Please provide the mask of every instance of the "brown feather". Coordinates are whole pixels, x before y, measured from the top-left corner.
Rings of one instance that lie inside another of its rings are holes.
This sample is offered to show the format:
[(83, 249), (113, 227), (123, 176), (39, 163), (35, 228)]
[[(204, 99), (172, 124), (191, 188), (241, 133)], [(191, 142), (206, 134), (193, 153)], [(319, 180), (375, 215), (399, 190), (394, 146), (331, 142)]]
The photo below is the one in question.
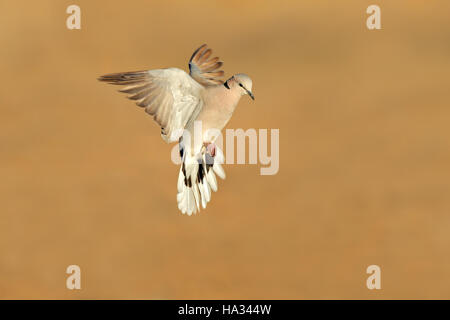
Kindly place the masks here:
[(215, 57), (210, 59), (209, 60), (204, 62), (201, 67), (204, 68), (208, 67), (215, 64), (215, 63), (219, 61), (219, 57)]
[(136, 93), (148, 87), (150, 87), (150, 84), (148, 83), (142, 83), (139, 85), (131, 86), (127, 86), (126, 88), (119, 90), (119, 92), (132, 94), (135, 93)]
[(163, 96), (162, 94), (158, 94), (154, 96), (146, 109), (146, 112), (150, 112), (151, 111), (155, 115), (155, 119), (159, 124), (159, 118), (158, 119), (157, 121), (156, 118), (160, 116), (158, 112), (161, 106), (161, 102), (163, 98)]
[(128, 96), (129, 99), (134, 100), (138, 100), (142, 99), (147, 96), (149, 95), (149, 93), (154, 89), (150, 87), (151, 88), (146, 88), (143, 90), (134, 94), (135, 95)]
[(213, 78), (222, 77), (224, 75), (224, 71), (218, 71), (216, 72), (210, 72), (202, 73), (202, 76), (209, 79)]
[(208, 59), (212, 53), (212, 50), (211, 49), (207, 49), (198, 60), (198, 64), (200, 65), (204, 63), (204, 62), (208, 60)]
[(160, 92), (161, 91), (157, 89), (159, 88), (156, 88), (152, 91), (145, 97), (141, 100), (135, 103), (139, 106), (142, 107), (148, 107), (159, 94)]
[(191, 57), (190, 61), (197, 63), (207, 45), (205, 44), (204, 44), (198, 48), (193, 54)]
[(203, 66), (201, 69), (202, 72), (204, 73), (212, 71), (220, 68), (223, 64), (223, 62), (220, 62), (220, 61), (215, 64), (205, 68)]
[(107, 82), (108, 84), (117, 85), (135, 85), (143, 82), (142, 81), (141, 79), (136, 79), (134, 80), (129, 80), (111, 81), (104, 81)]
[(190, 74), (195, 80), (201, 84), (206, 86), (220, 84), (224, 83), (219, 79), (215, 79), (224, 76), (224, 72), (220, 70), (216, 72), (211, 72), (218, 70), (223, 64), (218, 57), (210, 58), (213, 51), (204, 44), (195, 51), (191, 57), (189, 64)]
[(99, 81), (104, 81), (109, 82), (107, 81), (116, 82), (125, 81), (133, 79), (144, 79), (146, 74), (147, 74), (147, 71), (131, 71), (133, 72), (117, 73), (107, 74), (103, 75), (98, 78)]
[(156, 111), (158, 106), (157, 102), (155, 107), (155, 103), (157, 99), (161, 94), (161, 89), (155, 89), (145, 98), (137, 103), (138, 106), (143, 107), (150, 107), (150, 110), (154, 110), (155, 113)]

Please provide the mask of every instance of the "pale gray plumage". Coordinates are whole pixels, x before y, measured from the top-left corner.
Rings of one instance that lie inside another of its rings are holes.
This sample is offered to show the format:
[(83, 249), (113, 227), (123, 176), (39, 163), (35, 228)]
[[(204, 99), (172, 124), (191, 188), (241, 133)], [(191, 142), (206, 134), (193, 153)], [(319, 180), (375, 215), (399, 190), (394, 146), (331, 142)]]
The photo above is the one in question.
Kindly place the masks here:
[(125, 86), (120, 92), (128, 94), (128, 98), (136, 101), (137, 105), (145, 109), (161, 127), (161, 136), (167, 143), (179, 141), (182, 160), (177, 186), (178, 191), (177, 198), (178, 206), (181, 211), (190, 215), (200, 209), (201, 205), (204, 209), (211, 198), (211, 191), (217, 191), (217, 180), (215, 174), (224, 179), (225, 173), (221, 165), (224, 161), (223, 152), (215, 146), (215, 154), (212, 154), (200, 144), (183, 142), (182, 134), (186, 130), (193, 133), (195, 121), (202, 121), (202, 143), (206, 145), (213, 144), (217, 136), (206, 134), (209, 129), (222, 130), (231, 117), (241, 96), (247, 94), (253, 99), (252, 88), (252, 81), (246, 74), (236, 74), (224, 82), (220, 79), (225, 73), (220, 69), (223, 64), (218, 57), (211, 58), (212, 50), (203, 45), (193, 53), (189, 62), (189, 74), (179, 68), (156, 69), (152, 70), (109, 74), (101, 76), (99, 80), (112, 84)]

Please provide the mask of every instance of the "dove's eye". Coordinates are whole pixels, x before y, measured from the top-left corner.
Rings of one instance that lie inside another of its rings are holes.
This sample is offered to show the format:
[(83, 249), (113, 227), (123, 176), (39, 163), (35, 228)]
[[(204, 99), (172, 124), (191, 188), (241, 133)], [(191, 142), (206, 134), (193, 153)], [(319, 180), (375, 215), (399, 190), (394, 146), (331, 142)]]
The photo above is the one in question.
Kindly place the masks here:
[(240, 82), (239, 85), (240, 87), (244, 87), (243, 86)]

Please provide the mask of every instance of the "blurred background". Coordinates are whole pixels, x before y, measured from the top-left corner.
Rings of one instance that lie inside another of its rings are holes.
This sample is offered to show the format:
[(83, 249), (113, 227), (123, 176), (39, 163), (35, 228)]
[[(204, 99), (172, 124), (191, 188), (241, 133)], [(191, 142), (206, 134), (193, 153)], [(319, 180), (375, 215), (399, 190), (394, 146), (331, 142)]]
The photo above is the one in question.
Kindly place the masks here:
[[(39, 299), (313, 299), (450, 298), (450, 89), (450, 4), (447, 0), (349, 1), (319, 0), (301, 1), (54, 1), (44, 0), (33, 2), (5, 0), (0, 3), (1, 82), (0, 115), (0, 298)], [(223, 61), (227, 77), (239, 72), (251, 75), (256, 102), (243, 98), (227, 128), (280, 128), (280, 170), (276, 176), (260, 176), (260, 165), (225, 165), (227, 179), (221, 182), (207, 209), (192, 217), (182, 215), (176, 207), (177, 166), (170, 161), (171, 147), (161, 140), (158, 127), (146, 113), (117, 92), (117, 88), (95, 80), (104, 73), (171, 67), (187, 69), (187, 62), (194, 49), (206, 42)], [(82, 290), (66, 290), (66, 267), (72, 264), (81, 266)], [(366, 8), (373, 3), (380, 5), (382, 30), (366, 29)], [(66, 29), (66, 8), (73, 3), (81, 7), (81, 30)], [(381, 266), (381, 290), (366, 289), (366, 267), (373, 264)]]

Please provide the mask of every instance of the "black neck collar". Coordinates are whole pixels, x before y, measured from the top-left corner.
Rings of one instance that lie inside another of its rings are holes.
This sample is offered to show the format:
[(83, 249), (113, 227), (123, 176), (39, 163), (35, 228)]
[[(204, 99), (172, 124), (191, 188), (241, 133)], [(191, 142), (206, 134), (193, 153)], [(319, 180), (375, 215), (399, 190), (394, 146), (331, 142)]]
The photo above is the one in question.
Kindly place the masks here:
[(231, 89), (230, 88), (227, 83), (226, 81), (224, 84), (224, 85), (227, 89)]

